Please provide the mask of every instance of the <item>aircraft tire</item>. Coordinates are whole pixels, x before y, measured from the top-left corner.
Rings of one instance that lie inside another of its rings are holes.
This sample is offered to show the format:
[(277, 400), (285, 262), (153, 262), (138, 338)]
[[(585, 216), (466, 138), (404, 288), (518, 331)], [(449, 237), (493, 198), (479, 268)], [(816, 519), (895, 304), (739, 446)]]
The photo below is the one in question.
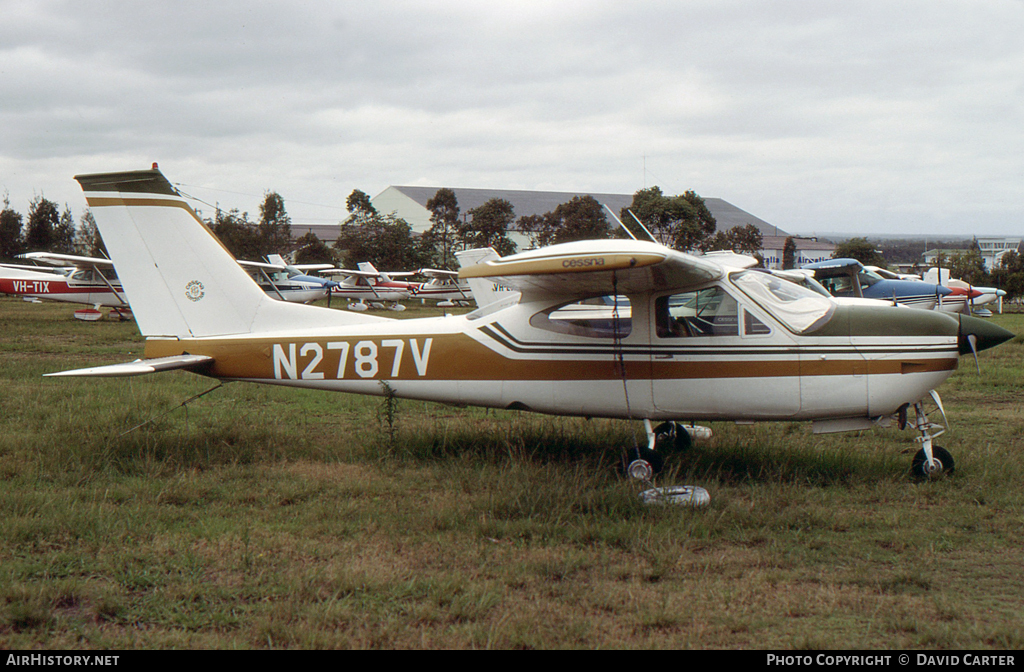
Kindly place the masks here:
[[(932, 446), (933, 457), (941, 463), (941, 472), (947, 475), (952, 474), (955, 468), (955, 462), (951, 454), (945, 449), (939, 446)], [(923, 448), (913, 456), (911, 468), (914, 476), (920, 478), (928, 478), (933, 475), (928, 473), (925, 468), (925, 453)]]
[(677, 452), (683, 452), (692, 447), (692, 439), (690, 435), (680, 423), (668, 422), (663, 422), (654, 429), (656, 449), (663, 454)]
[(636, 450), (628, 449), (623, 453), (621, 464), (621, 470), (624, 475), (628, 475), (628, 470), (629, 466), (634, 460), (638, 459), (646, 461), (650, 464), (654, 475), (658, 474), (664, 469), (665, 461), (662, 455), (645, 447), (639, 448), (639, 458)]

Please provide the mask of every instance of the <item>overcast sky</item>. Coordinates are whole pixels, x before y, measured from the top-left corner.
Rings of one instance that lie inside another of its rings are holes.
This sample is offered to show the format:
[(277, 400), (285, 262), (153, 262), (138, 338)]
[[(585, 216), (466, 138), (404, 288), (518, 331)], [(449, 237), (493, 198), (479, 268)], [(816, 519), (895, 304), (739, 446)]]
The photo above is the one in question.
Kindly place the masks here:
[(628, 193), (657, 184), (669, 195), (692, 189), (704, 197), (720, 197), (787, 231), (802, 233), (847, 232), (946, 235), (1024, 235), (1024, 0), (847, 0), (843, 2), (746, 0), (595, 2), (513, 0), (430, 2), (180, 1), (148, 2), (0, 0), (0, 188), (22, 214), (37, 193), (81, 213), (85, 206), (73, 174), (147, 168), (156, 160), (166, 176), (193, 197), (256, 214), (265, 190), (278, 191), (295, 223), (330, 223), (345, 218), (344, 200), (355, 187), (374, 196), (391, 184)]

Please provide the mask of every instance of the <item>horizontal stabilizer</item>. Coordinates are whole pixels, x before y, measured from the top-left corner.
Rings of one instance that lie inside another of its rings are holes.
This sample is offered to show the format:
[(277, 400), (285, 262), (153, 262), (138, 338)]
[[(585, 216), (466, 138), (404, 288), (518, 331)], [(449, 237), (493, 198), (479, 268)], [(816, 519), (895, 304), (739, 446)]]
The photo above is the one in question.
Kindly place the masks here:
[(142, 375), (161, 371), (174, 370), (178, 369), (193, 370), (199, 369), (213, 362), (213, 358), (209, 356), (187, 354), (167, 357), (150, 359), (141, 359), (126, 363), (43, 374), (49, 377), (126, 377)]

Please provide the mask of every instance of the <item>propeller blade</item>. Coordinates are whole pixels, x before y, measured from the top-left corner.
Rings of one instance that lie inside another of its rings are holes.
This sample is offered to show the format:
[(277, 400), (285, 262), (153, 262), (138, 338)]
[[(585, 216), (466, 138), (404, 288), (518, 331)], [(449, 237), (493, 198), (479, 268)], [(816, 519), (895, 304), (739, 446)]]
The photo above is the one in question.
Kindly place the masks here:
[(949, 426), (941, 399), (939, 395), (936, 390), (931, 390), (930, 395), (940, 411), (944, 421), (944, 426), (948, 428)]
[(970, 334), (966, 337), (969, 344), (976, 364), (977, 372), (980, 376), (980, 364), (978, 359), (977, 344), (977, 336), (974, 334)]

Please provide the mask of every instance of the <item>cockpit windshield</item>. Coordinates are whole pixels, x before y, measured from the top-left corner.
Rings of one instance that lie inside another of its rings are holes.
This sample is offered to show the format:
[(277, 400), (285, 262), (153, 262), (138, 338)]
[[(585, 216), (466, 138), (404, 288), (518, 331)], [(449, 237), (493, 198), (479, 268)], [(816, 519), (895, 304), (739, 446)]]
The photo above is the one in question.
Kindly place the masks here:
[(732, 282), (759, 306), (773, 316), (794, 333), (804, 333), (824, 323), (830, 318), (835, 306), (834, 301), (806, 288), (789, 281), (766, 273), (755, 271), (741, 271), (729, 275)]
[(858, 274), (858, 278), (862, 287), (869, 287), (884, 279), (882, 276), (870, 270), (865, 269)]

